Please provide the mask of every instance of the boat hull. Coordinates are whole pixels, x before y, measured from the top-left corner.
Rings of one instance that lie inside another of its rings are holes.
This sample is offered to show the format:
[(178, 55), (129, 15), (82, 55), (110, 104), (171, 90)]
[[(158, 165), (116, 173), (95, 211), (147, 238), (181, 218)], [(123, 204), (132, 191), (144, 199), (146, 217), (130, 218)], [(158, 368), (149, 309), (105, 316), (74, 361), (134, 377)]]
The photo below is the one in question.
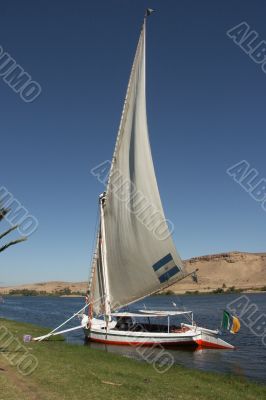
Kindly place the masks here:
[(195, 342), (197, 343), (198, 347), (202, 348), (219, 349), (235, 349), (235, 347), (221, 339), (217, 337), (212, 336), (204, 333), (202, 333), (199, 337), (195, 338)]
[(165, 333), (143, 332), (121, 331), (111, 329), (106, 331), (106, 329), (95, 329), (84, 329), (85, 336), (88, 341), (110, 345), (136, 346), (154, 347), (159, 346), (168, 347), (187, 346), (203, 348), (224, 349), (234, 349), (234, 346), (211, 334), (203, 332), (198, 329), (194, 330), (195, 329), (182, 333)]

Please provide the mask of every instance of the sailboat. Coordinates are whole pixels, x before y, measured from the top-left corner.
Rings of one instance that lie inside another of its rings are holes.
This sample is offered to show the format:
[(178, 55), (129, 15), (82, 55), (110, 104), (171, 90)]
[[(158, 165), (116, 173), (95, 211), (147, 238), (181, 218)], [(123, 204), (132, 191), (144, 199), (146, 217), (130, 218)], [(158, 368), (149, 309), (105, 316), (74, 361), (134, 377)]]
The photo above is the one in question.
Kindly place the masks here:
[[(148, 309), (129, 311), (129, 305), (137, 301), (160, 291), (174, 284), (187, 276), (183, 263), (175, 247), (171, 234), (171, 225), (165, 218), (156, 179), (149, 140), (146, 109), (146, 71), (145, 64), (147, 19), (153, 10), (147, 9), (139, 39), (129, 80), (118, 133), (112, 160), (109, 164), (110, 168), (105, 178), (100, 178), (106, 182), (106, 190), (99, 197), (99, 223), (89, 285), (88, 300), (88, 314), (82, 316), (82, 324), (86, 338), (90, 341), (108, 344), (153, 346), (160, 345), (166, 346), (187, 345), (225, 349), (235, 348), (218, 337), (219, 331), (200, 327), (195, 322), (192, 312), (173, 309), (167, 311)], [(104, 163), (91, 171), (98, 178), (105, 172), (106, 164)], [(170, 320), (184, 318), (186, 322), (174, 323)], [(166, 319), (169, 323), (165, 324), (159, 322)]]

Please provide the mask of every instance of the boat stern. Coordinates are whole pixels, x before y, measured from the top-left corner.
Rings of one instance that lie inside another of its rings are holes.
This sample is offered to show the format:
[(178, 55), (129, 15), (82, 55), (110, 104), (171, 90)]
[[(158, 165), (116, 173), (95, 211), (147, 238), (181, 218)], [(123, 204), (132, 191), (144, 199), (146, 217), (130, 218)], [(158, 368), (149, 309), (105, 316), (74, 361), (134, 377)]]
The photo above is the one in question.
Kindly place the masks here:
[(234, 346), (216, 336), (204, 332), (200, 332), (202, 333), (198, 334), (193, 338), (194, 340), (200, 348), (219, 349), (223, 349), (234, 350), (235, 348)]

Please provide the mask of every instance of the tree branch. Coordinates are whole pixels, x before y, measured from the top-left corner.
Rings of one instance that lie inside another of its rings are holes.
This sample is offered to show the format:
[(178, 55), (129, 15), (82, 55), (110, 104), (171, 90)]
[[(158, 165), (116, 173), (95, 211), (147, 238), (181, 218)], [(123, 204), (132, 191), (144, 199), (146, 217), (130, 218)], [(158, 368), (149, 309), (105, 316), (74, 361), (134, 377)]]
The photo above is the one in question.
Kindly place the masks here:
[(1, 247), (0, 248), (0, 252), (2, 252), (7, 249), (7, 248), (16, 244), (27, 240), (27, 237), (22, 237), (22, 238), (12, 241)]
[(15, 226), (11, 228), (4, 232), (5, 233), (0, 234), (0, 240), (7, 235), (18, 228), (19, 225), (15, 225)]

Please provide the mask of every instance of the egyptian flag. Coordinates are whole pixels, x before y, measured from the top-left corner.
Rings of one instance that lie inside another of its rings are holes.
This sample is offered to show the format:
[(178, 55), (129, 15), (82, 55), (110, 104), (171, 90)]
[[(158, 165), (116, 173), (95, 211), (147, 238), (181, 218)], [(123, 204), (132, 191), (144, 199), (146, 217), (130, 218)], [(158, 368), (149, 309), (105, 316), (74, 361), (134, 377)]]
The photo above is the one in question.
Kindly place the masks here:
[(235, 316), (230, 315), (226, 310), (224, 310), (223, 314), (222, 325), (221, 323), (222, 327), (223, 328), (230, 331), (231, 333), (236, 334), (240, 329), (241, 324), (240, 323), (239, 319)]

